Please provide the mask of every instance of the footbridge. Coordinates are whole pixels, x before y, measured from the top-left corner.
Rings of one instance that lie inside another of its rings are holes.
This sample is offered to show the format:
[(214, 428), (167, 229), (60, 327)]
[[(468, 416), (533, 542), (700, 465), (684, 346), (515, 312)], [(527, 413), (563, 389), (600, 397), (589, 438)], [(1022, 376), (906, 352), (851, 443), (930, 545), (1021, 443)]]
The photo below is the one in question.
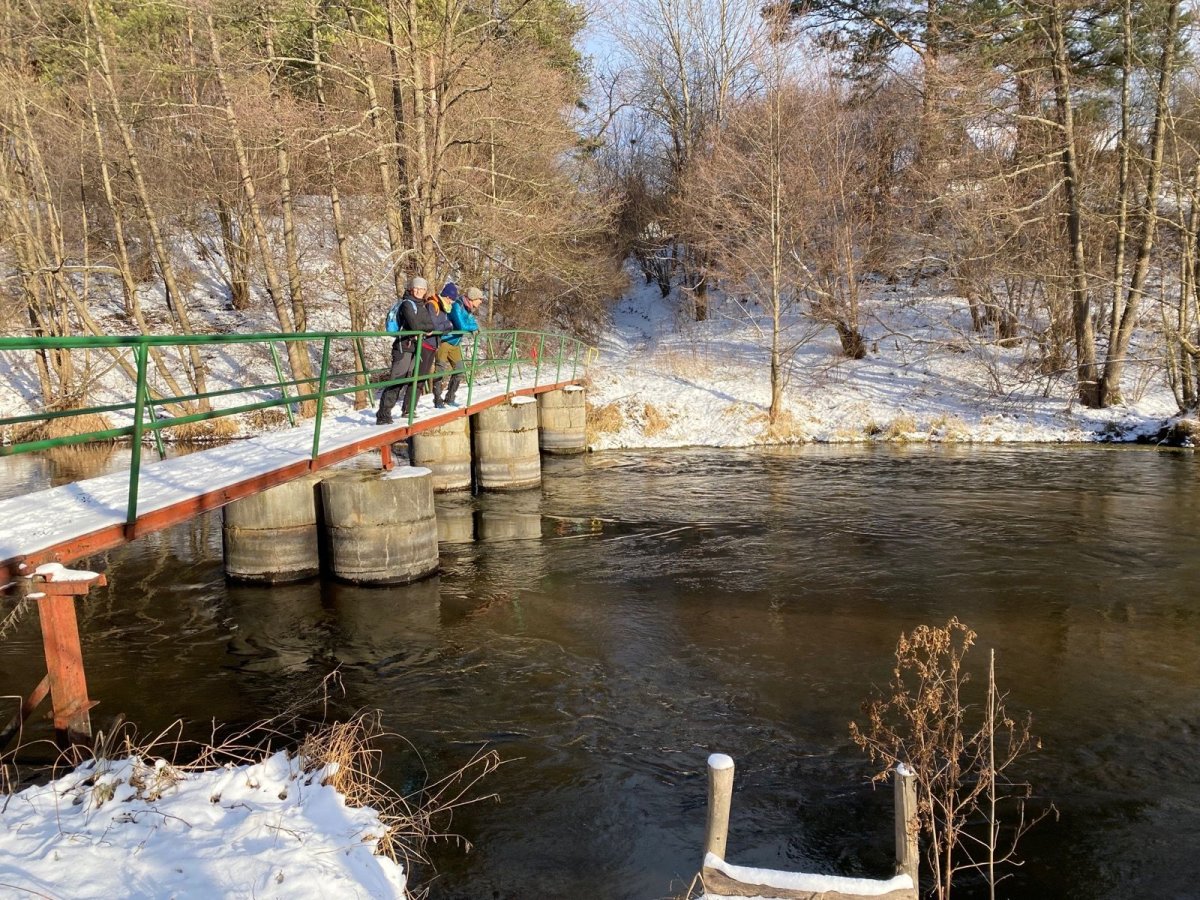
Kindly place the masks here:
[[(50, 693), (57, 732), (64, 738), (86, 739), (91, 731), (73, 601), (103, 577), (64, 566), (225, 506), (227, 570), (254, 580), (272, 581), (307, 572), (299, 559), (280, 578), (278, 558), (317, 555), (315, 521), (296, 545), (295, 501), (261, 503), (269, 521), (258, 508), (231, 518), (229, 510), (290, 488), (311, 511), (319, 473), (363, 454), (378, 452), (378, 468), (389, 473), (366, 486), (383, 493), (363, 497), (365, 474), (349, 479), (327, 479), (314, 504), (355, 523), (356, 533), (335, 522), (335, 548), (348, 541), (375, 541), (391, 562), (383, 573), (333, 569), (336, 576), (373, 583), (397, 583), (436, 571), (436, 523), (431, 524), (434, 487), (508, 490), (537, 486), (540, 476), (539, 451), (580, 452), (585, 448), (583, 380), (594, 351), (573, 337), (506, 329), (463, 335), (461, 364), (455, 369), (386, 380), (388, 368), (370, 365), (385, 358), (394, 335), (375, 332), (176, 336), (0, 338), (0, 365), (9, 391), (22, 391), (33, 411), (0, 419), (0, 457), (98, 443), (128, 443), (128, 464), (106, 474), (0, 500), (0, 595), (22, 592), (38, 601), (49, 674), (22, 704), (21, 720)], [(408, 385), (408, 402), (391, 424), (376, 425), (377, 392), (391, 385)], [(435, 377), (459, 379), (458, 406), (436, 407), (428, 390)], [(410, 461), (424, 468), (393, 472), (392, 446), (410, 438)], [(363, 505), (385, 511), (363, 528)], [(50, 404), (27, 398), (46, 395), (48, 387), (55, 387)], [(259, 557), (249, 569), (239, 570), (247, 555)], [(251, 535), (231, 551), (231, 536)], [(80, 396), (102, 401), (84, 406)], [(337, 494), (325, 489), (345, 482)]]

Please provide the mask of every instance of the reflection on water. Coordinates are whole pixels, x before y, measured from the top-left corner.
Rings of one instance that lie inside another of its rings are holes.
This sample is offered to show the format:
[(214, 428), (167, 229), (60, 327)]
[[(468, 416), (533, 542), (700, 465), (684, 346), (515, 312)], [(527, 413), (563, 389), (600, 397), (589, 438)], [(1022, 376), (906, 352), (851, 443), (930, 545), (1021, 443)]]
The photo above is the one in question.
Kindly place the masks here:
[[(1200, 470), (1194, 457), (1132, 450), (869, 448), (610, 455), (547, 461), (543, 491), (438, 499), (442, 573), (411, 587), (371, 588), (319, 581), (274, 588), (226, 584), (221, 575), (219, 517), (209, 516), (98, 559), (111, 581), (82, 607), (88, 672), (99, 715), (121, 711), (150, 731), (181, 715), (202, 738), (211, 719), (244, 723), (287, 706), (339, 666), (347, 689), (343, 710), (377, 706), (400, 740), (386, 754), (387, 778), (410, 788), (424, 771), (448, 772), (486, 743), (510, 761), (488, 781), (501, 800), (463, 810), (453, 824), (476, 848), (438, 847), (434, 898), (651, 898), (684, 890), (698, 863), (704, 816), (704, 760), (711, 750), (730, 752), (739, 763), (729, 855), (742, 864), (853, 874), (888, 875), (892, 843), (890, 793), (866, 786), (869, 766), (849, 741), (846, 726), (874, 685), (886, 683), (898, 632), (958, 614), (997, 652), (999, 676), (1014, 708), (1029, 708), (1045, 749), (1021, 768), (1062, 817), (1039, 825), (1024, 841), (1028, 864), (1003, 886), (1005, 897), (1184, 897), (1200, 879), (1200, 862), (1179, 848), (1200, 846), (1200, 787), (1193, 773), (1200, 742)], [(7, 691), (26, 689), (40, 676), (37, 625), (28, 622), (0, 646), (0, 678)], [(0, 460), (0, 491), (18, 490), (57, 478), (49, 460)]]

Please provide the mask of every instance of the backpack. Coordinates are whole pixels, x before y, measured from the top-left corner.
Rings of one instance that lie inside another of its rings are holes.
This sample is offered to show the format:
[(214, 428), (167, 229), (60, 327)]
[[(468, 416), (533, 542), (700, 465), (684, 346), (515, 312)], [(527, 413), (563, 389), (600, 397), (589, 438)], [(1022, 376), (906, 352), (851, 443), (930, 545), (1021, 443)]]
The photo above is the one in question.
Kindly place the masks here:
[(385, 330), (389, 333), (398, 333), (402, 330), (400, 320), (400, 309), (402, 301), (397, 301), (389, 310), (386, 317), (385, 326)]
[[(389, 310), (386, 317), (385, 326), (385, 330), (389, 333), (398, 333), (403, 330), (400, 313), (402, 304), (406, 302), (412, 302), (409, 298), (405, 297), (395, 303)], [(414, 308), (415, 310), (415, 303), (413, 303)]]

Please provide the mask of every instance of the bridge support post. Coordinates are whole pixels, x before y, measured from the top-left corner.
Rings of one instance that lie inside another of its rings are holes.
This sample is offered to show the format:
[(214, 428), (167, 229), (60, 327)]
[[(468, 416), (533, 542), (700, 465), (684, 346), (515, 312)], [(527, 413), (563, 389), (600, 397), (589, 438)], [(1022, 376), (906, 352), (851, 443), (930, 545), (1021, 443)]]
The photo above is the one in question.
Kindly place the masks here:
[(418, 580), (436, 572), (439, 564), (437, 523), (435, 514), (432, 472), (423, 468), (404, 467), (382, 476), (374, 472), (350, 471), (325, 479), (320, 485), (328, 566), (334, 576), (349, 582), (365, 584), (402, 584)]
[(470, 425), (468, 417), (461, 417), (443, 425), (418, 433), (412, 437), (413, 465), (430, 469), (432, 473), (434, 492), (469, 490), (471, 486), (471, 472), (472, 466)]
[(539, 428), (539, 441), (541, 452), (554, 455), (571, 455), (586, 452), (586, 403), (584, 390), (581, 386), (571, 385), (563, 389), (544, 393), (538, 396)]
[(89, 701), (75, 604), (76, 598), (87, 594), (92, 585), (105, 586), (106, 580), (103, 575), (87, 572), (73, 572), (55, 564), (38, 568), (32, 580), (37, 601), (47, 669), (47, 678), (52, 705), (56, 741), (63, 747), (79, 744), (91, 745), (92, 736), (90, 710), (96, 703)]
[(538, 417), (536, 399), (529, 397), (513, 397), (510, 401), (484, 410), (473, 416), (472, 430), (474, 439), (476, 485), (479, 489), (489, 491), (512, 491), (538, 487), (542, 481), (538, 437)]
[(320, 570), (318, 543), (318, 517), (316, 497), (317, 476), (306, 476), (233, 502), (223, 507), (223, 539), (226, 575), (235, 580), (256, 583), (284, 583), (297, 581), (317, 575)]

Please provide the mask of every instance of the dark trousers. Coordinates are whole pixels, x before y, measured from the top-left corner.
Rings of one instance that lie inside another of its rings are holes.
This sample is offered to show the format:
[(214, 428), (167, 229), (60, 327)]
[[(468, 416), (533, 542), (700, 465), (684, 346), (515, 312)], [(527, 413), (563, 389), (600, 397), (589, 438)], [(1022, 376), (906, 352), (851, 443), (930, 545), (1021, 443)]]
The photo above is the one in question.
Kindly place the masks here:
[(423, 378), (419, 383), (420, 386), (419, 395), (425, 393), (429, 388), (429, 381), (424, 378), (431, 374), (436, 356), (437, 350), (436, 346), (431, 347), (427, 344), (423, 342), (421, 348), (421, 354), (419, 368), (419, 375)]
[[(414, 361), (416, 357), (416, 340), (402, 340), (398, 338), (393, 342), (390, 368), (386, 380), (390, 381), (408, 377), (412, 374)], [(385, 388), (381, 395), (378, 417), (389, 417), (398, 398), (400, 398), (402, 414), (406, 416), (408, 411), (408, 392), (411, 385), (392, 385)]]

